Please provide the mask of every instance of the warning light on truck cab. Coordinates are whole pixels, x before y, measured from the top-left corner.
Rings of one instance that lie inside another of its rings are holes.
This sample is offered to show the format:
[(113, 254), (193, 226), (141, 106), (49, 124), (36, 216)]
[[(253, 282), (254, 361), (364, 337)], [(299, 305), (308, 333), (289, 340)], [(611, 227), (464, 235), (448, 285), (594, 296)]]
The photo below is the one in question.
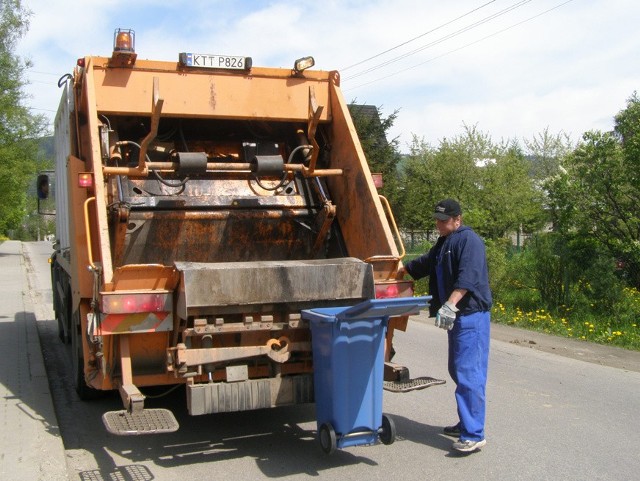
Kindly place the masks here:
[(113, 52), (124, 52), (131, 53), (135, 52), (135, 32), (131, 29), (123, 29), (117, 28), (114, 33), (114, 41)]
[(112, 57), (109, 62), (109, 66), (114, 67), (128, 67), (130, 68), (134, 66), (137, 56), (135, 52), (135, 34), (133, 30), (129, 29), (116, 29), (114, 33), (114, 41)]

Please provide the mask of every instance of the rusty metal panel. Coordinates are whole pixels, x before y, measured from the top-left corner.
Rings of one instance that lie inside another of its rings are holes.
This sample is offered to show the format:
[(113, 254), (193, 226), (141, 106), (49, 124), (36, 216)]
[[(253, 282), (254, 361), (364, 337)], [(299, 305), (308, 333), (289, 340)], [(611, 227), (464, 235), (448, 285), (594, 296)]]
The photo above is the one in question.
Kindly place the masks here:
[(260, 210), (231, 212), (227, 210), (214, 212), (174, 211), (132, 212), (128, 222), (121, 264), (160, 264), (171, 266), (175, 261), (192, 262), (243, 262), (282, 259), (305, 259), (310, 257), (315, 237), (313, 232), (307, 227), (310, 223), (308, 212)]
[[(223, 307), (235, 308), (235, 312), (246, 312), (249, 306), (319, 302), (328, 300), (337, 301), (370, 299), (374, 297), (373, 273), (371, 265), (354, 258), (339, 258), (337, 259), (286, 261), (270, 261), (211, 263), (176, 262), (175, 267), (180, 273), (180, 284), (176, 311), (180, 317), (185, 319), (190, 315), (199, 315), (221, 313)], [(232, 308), (225, 312), (234, 312)]]

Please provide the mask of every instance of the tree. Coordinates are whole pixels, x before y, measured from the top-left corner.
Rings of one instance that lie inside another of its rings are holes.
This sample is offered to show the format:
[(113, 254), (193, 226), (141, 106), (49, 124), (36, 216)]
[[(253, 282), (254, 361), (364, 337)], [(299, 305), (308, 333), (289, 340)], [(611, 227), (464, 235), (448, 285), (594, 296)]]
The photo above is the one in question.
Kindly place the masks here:
[(25, 98), (23, 88), (26, 83), (23, 72), (31, 65), (14, 54), (16, 43), (27, 31), (30, 12), (24, 9), (20, 0), (3, 0), (0, 4), (0, 233), (17, 228), (21, 223), (25, 214), (27, 191), (35, 179), (36, 161), (38, 154), (37, 137), (44, 132), (45, 121), (42, 116), (32, 115), (24, 104)]
[(619, 259), (633, 285), (640, 288), (640, 216), (637, 207), (640, 203), (640, 100), (635, 92), (628, 100), (627, 107), (616, 115), (614, 131), (609, 132), (591, 131), (584, 134), (581, 142), (565, 161), (566, 174), (561, 175), (550, 186), (551, 197), (557, 210), (564, 213), (561, 227), (566, 231), (576, 228), (583, 236), (592, 236), (615, 257)]
[(458, 199), (462, 205), (465, 222), (487, 238), (497, 239), (518, 230), (521, 225), (533, 229), (541, 225), (542, 202), (540, 194), (528, 175), (529, 167), (522, 153), (514, 142), (495, 144), (488, 134), (481, 132), (474, 126), (465, 125), (463, 134), (451, 139), (442, 139), (438, 147), (434, 148), (414, 136), (410, 157), (404, 167), (404, 183), (407, 190), (404, 227), (416, 229), (433, 229), (432, 209), (440, 199), (450, 197)]
[(397, 110), (385, 118), (381, 113), (381, 108), (370, 105), (361, 105), (353, 102), (348, 106), (366, 158), (372, 173), (381, 173), (384, 184), (380, 192), (388, 199), (393, 209), (396, 218), (401, 218), (401, 195), (397, 169), (402, 156), (399, 151), (397, 138), (389, 140), (387, 134), (397, 118)]
[(545, 218), (543, 208), (543, 200), (542, 193), (535, 185), (529, 174), (529, 164), (517, 146), (513, 145), (498, 150), (495, 160), (478, 169), (478, 176), (477, 189), (475, 196), (473, 215), (468, 221), (473, 224), (478, 232), (486, 238), (497, 239), (505, 237), (514, 232), (521, 230), (529, 233), (537, 231), (543, 226)]
[(527, 156), (531, 163), (531, 169), (530, 176), (539, 182), (544, 182), (545, 180), (558, 174), (561, 167), (561, 160), (570, 152), (575, 148), (571, 141), (569, 136), (565, 133), (551, 134), (547, 127), (544, 131), (535, 136), (530, 140), (524, 140), (528, 155)]

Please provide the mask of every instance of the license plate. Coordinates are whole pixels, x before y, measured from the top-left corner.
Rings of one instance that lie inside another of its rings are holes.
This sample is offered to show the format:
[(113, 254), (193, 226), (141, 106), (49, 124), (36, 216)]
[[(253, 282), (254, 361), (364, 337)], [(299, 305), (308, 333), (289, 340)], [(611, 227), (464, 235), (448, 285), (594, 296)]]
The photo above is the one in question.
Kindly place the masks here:
[(197, 68), (232, 70), (249, 70), (251, 67), (252, 59), (249, 57), (236, 56), (218, 55), (191, 53), (180, 53), (179, 57), (181, 65), (188, 67)]

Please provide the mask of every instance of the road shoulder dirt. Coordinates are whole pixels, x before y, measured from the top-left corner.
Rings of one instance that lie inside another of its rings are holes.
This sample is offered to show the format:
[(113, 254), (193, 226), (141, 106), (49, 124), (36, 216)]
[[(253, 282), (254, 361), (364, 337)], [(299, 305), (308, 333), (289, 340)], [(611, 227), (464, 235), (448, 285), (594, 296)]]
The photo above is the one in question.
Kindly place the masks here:
[[(526, 348), (559, 355), (592, 363), (636, 372), (640, 372), (640, 352), (612, 346), (603, 345), (536, 332), (500, 324), (492, 323), (491, 328), (491, 339), (497, 341), (506, 342)], [(418, 322), (433, 323), (433, 319), (424, 312), (412, 318)]]

